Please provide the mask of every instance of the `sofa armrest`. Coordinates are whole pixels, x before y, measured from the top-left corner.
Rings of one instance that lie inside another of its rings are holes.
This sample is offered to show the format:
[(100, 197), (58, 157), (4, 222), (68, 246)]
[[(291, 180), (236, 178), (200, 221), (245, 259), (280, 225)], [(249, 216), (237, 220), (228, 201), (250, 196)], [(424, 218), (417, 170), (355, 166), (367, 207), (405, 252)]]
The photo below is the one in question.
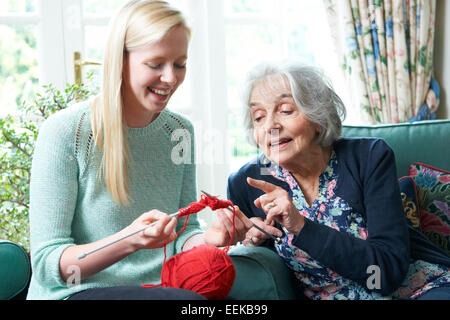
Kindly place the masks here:
[(4, 240), (0, 240), (0, 300), (9, 300), (19, 295), (28, 286), (31, 275), (31, 270), (29, 258), (27, 252), (19, 245), (13, 242)]
[(294, 285), (294, 281), (288, 268), (279, 256), (273, 251), (265, 247), (248, 247), (240, 245), (229, 250), (229, 254), (234, 264), (236, 271), (236, 278), (228, 298), (238, 300), (292, 300), (298, 298)]

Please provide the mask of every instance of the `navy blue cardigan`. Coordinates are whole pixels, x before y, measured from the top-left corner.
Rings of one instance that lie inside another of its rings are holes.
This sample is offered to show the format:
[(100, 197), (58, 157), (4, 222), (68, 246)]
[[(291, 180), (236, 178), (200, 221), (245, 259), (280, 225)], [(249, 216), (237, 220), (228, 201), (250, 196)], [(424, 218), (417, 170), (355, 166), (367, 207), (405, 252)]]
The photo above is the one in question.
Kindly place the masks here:
[[(335, 194), (345, 200), (359, 213), (365, 218), (368, 235), (366, 241), (305, 218), (305, 224), (298, 236), (294, 238), (293, 244), (303, 250), (320, 263), (344, 277), (353, 280), (366, 287), (366, 281), (373, 273), (366, 271), (370, 265), (379, 266), (381, 273), (381, 289), (374, 289), (384, 296), (396, 290), (406, 275), (410, 262), (410, 258), (450, 265), (450, 258), (420, 233), (408, 227), (403, 209), (397, 180), (394, 153), (384, 140), (373, 138), (341, 138), (332, 145), (338, 160), (338, 179)], [(292, 196), (292, 192), (287, 184), (263, 172), (269, 165), (262, 162), (263, 157), (259, 156), (231, 175), (228, 180), (228, 198), (249, 217), (265, 217), (264, 212), (255, 206), (253, 201), (265, 192), (249, 186), (246, 181), (247, 177), (264, 180), (283, 188)], [(265, 244), (273, 249), (273, 241)]]

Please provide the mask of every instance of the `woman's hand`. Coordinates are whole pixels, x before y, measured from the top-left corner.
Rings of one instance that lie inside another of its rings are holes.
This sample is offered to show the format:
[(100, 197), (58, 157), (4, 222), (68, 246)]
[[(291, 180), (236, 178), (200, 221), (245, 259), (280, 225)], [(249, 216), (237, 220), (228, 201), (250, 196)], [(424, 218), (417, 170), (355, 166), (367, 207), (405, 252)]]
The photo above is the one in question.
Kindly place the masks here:
[[(243, 244), (247, 246), (256, 246), (260, 245), (270, 237), (268, 236), (256, 228), (251, 228), (246, 234)], [(253, 217), (249, 219), (256, 225), (270, 234), (274, 235), (276, 237), (282, 237), (282, 232), (274, 226), (274, 222), (267, 224), (262, 218), (258, 217)]]
[[(72, 275), (71, 266), (77, 265), (80, 269), (81, 279), (86, 279), (137, 251), (143, 249), (148, 249), (161, 248), (166, 244), (172, 242), (177, 236), (175, 230), (177, 220), (158, 210), (152, 210), (143, 214), (134, 221), (127, 227), (116, 233), (107, 237), (91, 243), (73, 246), (69, 246), (62, 254), (60, 258), (60, 271), (61, 277), (65, 282)], [(107, 246), (100, 250), (89, 255), (80, 260), (78, 257), (94, 249), (101, 247), (140, 229), (145, 226), (157, 220), (159, 220), (152, 226), (131, 236)]]
[(254, 201), (255, 206), (262, 209), (266, 214), (265, 224), (272, 225), (274, 220), (275, 220), (281, 224), (291, 233), (298, 235), (304, 225), (304, 218), (299, 213), (288, 194), (284, 189), (262, 180), (258, 180), (250, 178), (247, 178), (247, 183), (251, 186), (259, 189), (265, 192), (265, 194), (261, 196)]
[[(217, 217), (211, 225), (209, 229), (205, 232), (204, 237), (205, 243), (219, 247), (223, 246), (227, 246), (230, 242), (233, 232), (233, 214), (232, 210), (228, 209), (220, 209), (215, 211)], [(251, 222), (241, 211), (238, 206), (234, 206), (236, 214), (235, 219), (235, 228), (234, 237), (231, 243), (234, 244), (244, 239), (247, 232), (252, 226)]]
[(126, 232), (130, 233), (152, 223), (157, 220), (156, 224), (140, 232), (135, 235), (131, 236), (128, 240), (135, 250), (136, 251), (142, 249), (151, 249), (160, 248), (169, 243), (175, 240), (177, 236), (175, 230), (177, 223), (177, 219), (173, 217), (169, 217), (167, 214), (157, 210), (151, 210), (151, 211), (144, 213), (134, 221), (131, 225), (126, 228)]

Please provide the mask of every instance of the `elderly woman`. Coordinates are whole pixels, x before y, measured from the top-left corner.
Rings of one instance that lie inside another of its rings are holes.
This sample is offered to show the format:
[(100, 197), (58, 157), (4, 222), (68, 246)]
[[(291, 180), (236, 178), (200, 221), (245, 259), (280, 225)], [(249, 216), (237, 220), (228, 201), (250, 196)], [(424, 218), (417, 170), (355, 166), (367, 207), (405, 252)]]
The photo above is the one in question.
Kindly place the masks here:
[(341, 100), (326, 82), (320, 72), (308, 66), (293, 66), (279, 67), (264, 65), (257, 68), (250, 74), (247, 93), (245, 97), (247, 127), (252, 133), (252, 139), (263, 153), (229, 177), (228, 195), (235, 205), (256, 224), (271, 234), (282, 238), (282, 243), (269, 242), (266, 236), (255, 228), (249, 230), (243, 243), (248, 246), (271, 245), (294, 273), (305, 295), (312, 299), (343, 299), (416, 298), (436, 290), (442, 290), (440, 297), (449, 297), (449, 259), (437, 251), (431, 252), (429, 262), (411, 256), (408, 228), (405, 219), (397, 181), (394, 154), (390, 148), (382, 139), (366, 138), (341, 139), (342, 119), (345, 115), (345, 109)]

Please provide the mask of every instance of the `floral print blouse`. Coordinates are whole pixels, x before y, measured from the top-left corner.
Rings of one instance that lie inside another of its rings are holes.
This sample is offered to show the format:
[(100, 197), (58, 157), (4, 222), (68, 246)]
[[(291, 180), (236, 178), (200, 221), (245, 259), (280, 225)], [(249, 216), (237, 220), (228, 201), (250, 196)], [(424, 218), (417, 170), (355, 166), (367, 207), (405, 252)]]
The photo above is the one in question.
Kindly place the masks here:
[[(342, 277), (335, 272), (322, 265), (311, 257), (306, 252), (291, 244), (295, 236), (283, 228), (286, 234), (281, 244), (276, 244), (275, 247), (278, 253), (284, 260), (288, 267), (293, 270), (297, 278), (305, 288), (304, 293), (307, 297), (317, 300), (322, 299), (347, 299), (356, 300), (379, 299), (415, 299), (428, 290), (446, 284), (450, 284), (450, 271), (448, 267), (430, 263), (420, 260), (411, 260), (410, 266), (407, 275), (399, 288), (389, 296), (382, 296), (378, 293), (367, 288), (354, 281)], [(345, 200), (335, 195), (334, 191), (339, 178), (336, 173), (338, 160), (333, 150), (330, 162), (324, 172), (319, 176), (319, 188), (318, 199), (314, 200), (311, 206), (308, 205), (301, 190), (293, 176), (282, 167), (272, 164), (271, 174), (276, 178), (286, 182), (292, 191), (292, 200), (301, 215), (308, 219), (360, 239), (367, 239), (370, 231), (366, 229), (366, 224), (362, 215), (354, 211)]]

